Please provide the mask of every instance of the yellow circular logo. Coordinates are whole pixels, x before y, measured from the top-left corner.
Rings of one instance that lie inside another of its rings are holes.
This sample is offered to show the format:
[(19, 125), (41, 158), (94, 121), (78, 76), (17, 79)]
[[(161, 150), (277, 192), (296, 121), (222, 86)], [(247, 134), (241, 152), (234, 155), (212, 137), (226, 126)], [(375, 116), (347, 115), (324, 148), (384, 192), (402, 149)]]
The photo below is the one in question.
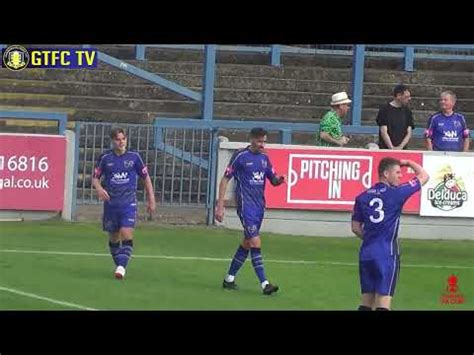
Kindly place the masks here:
[(28, 52), (24, 47), (18, 45), (14, 45), (8, 47), (3, 54), (3, 63), (5, 67), (11, 70), (15, 71), (19, 71), (24, 69), (28, 65), (30, 60), (30, 56)]

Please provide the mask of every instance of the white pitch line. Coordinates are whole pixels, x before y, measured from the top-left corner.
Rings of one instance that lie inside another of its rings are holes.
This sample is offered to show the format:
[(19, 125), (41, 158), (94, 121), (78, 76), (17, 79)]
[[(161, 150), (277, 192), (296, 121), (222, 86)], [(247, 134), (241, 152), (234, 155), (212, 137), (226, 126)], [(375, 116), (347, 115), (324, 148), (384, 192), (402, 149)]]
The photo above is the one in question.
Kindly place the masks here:
[(0, 286), (0, 291), (3, 291), (12, 293), (23, 296), (41, 300), (60, 305), (79, 309), (83, 310), (94, 311), (98, 309), (96, 309), (72, 303), (62, 301), (46, 297), (31, 293), (29, 293), (15, 289)]
[[(0, 253), (16, 253), (33, 254), (56, 255), (83, 256), (87, 256), (110, 257), (110, 254), (104, 253), (77, 252), (57, 251), (26, 250), (25, 250), (5, 249), (0, 251)], [(132, 255), (133, 258), (167, 259), (172, 260), (187, 260), (210, 261), (223, 261), (228, 262), (232, 259), (228, 258), (205, 257), (189, 256), (152, 255)], [(358, 266), (358, 263), (342, 262), (298, 260), (288, 260), (264, 259), (265, 262), (274, 263), (313, 265), (327, 265), (350, 266)], [(407, 264), (403, 264), (403, 267), (414, 268), (424, 268), (447, 269), (474, 269), (474, 266), (439, 265)]]

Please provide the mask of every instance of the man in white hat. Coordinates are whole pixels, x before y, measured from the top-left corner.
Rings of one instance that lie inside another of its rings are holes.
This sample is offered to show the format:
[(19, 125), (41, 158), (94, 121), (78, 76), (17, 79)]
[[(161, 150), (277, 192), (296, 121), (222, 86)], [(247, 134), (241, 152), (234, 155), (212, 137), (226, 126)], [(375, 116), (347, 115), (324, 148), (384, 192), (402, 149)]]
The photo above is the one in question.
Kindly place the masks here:
[(332, 95), (331, 106), (331, 110), (326, 113), (321, 120), (317, 140), (317, 144), (320, 146), (326, 146), (330, 147), (337, 146), (341, 147), (347, 144), (350, 139), (342, 134), (342, 118), (346, 115), (349, 110), (351, 101), (346, 92), (340, 92)]

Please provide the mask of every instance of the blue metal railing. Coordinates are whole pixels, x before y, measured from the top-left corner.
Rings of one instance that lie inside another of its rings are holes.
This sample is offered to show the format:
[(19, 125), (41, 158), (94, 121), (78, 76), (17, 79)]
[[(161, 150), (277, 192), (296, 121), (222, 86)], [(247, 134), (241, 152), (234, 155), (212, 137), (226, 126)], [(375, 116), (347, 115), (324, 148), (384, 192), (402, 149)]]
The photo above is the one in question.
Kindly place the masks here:
[[(154, 122), (155, 128), (155, 142), (163, 146), (159, 148), (169, 154), (174, 155), (185, 161), (189, 162), (209, 171), (209, 176), (207, 188), (207, 223), (211, 225), (214, 218), (214, 205), (211, 201), (215, 201), (217, 191), (216, 180), (216, 165), (218, 145), (217, 141), (219, 129), (232, 129), (248, 131), (255, 127), (263, 127), (269, 131), (278, 131), (281, 133), (280, 140), (280, 144), (292, 144), (292, 136), (294, 132), (310, 132), (314, 134), (319, 131), (319, 124), (279, 122), (257, 121), (225, 120), (205, 120), (181, 118), (156, 118)], [(210, 144), (209, 159), (204, 162), (199, 157), (167, 145), (161, 139), (162, 134), (161, 132), (166, 129), (178, 129), (182, 130), (189, 129), (209, 130), (211, 139)], [(378, 135), (379, 129), (375, 126), (360, 126), (346, 125), (342, 127), (345, 134), (359, 133), (375, 135)], [(413, 136), (419, 138), (424, 136), (424, 128), (416, 128), (413, 132)], [(471, 137), (474, 137), (474, 132), (471, 132)]]
[[(98, 59), (103, 62), (107, 64), (126, 71), (131, 74), (175, 92), (191, 99), (198, 102), (202, 102), (202, 95), (199, 93), (189, 89), (172, 81), (166, 79), (160, 76), (142, 69), (129, 63), (113, 57), (102, 52), (98, 51)], [(83, 45), (84, 48), (90, 48), (90, 45)]]
[[(285, 122), (263, 121), (244, 121), (235, 119), (233, 120), (219, 120), (205, 121), (197, 119), (183, 118), (164, 118), (160, 117), (155, 119), (154, 124), (158, 131), (165, 128), (182, 129), (186, 128), (193, 129), (212, 129), (210, 130), (226, 129), (249, 130), (255, 127), (263, 127), (269, 131), (277, 131), (281, 133), (280, 144), (292, 144), (292, 134), (296, 132), (312, 133), (316, 134), (319, 129), (319, 124), (314, 123), (297, 123)], [(343, 125), (342, 129), (345, 134), (361, 134), (378, 135), (379, 131), (379, 126), (365, 126)], [(424, 137), (425, 128), (420, 127), (413, 129), (412, 136), (416, 138), (420, 138)], [(470, 137), (474, 139), (474, 129), (470, 133)], [(197, 161), (193, 161), (193, 163), (200, 165)], [(187, 161), (191, 162), (190, 157)], [(206, 161), (205, 166), (207, 167)]]
[[(365, 127), (361, 125), (363, 89), (364, 79), (364, 63), (366, 57), (376, 56), (404, 58), (404, 70), (414, 71), (414, 62), (417, 57), (452, 60), (474, 60), (474, 45), (401, 45), (318, 45), (309, 48), (305, 47), (278, 45), (266, 46), (235, 46), (227, 45), (223, 46), (211, 45), (136, 45), (136, 58), (143, 61), (146, 56), (146, 48), (151, 47), (177, 49), (205, 50), (205, 60), (202, 93), (196, 92), (171, 81), (101, 52), (99, 52), (99, 60), (175, 92), (202, 103), (202, 119), (208, 121), (214, 120), (213, 106), (214, 96), (215, 62), (217, 50), (270, 54), (270, 61), (272, 65), (281, 65), (281, 54), (316, 54), (351, 55), (353, 59), (352, 92), (351, 125), (346, 127), (348, 132), (357, 134), (372, 133), (378, 127)], [(283, 125), (281, 130), (283, 139), (287, 142), (291, 141), (291, 127), (297, 125), (292, 123), (288, 126)], [(87, 48), (91, 46), (82, 45)], [(223, 123), (228, 121), (218, 121)]]
[[(207, 120), (212, 119), (213, 115), (214, 87), (215, 75), (216, 45), (204, 45), (201, 46), (205, 53), (203, 80), (203, 88), (202, 93), (197, 92), (164, 78), (159, 75), (150, 72), (99, 51), (98, 52), (98, 59), (107, 64), (126, 71), (131, 74), (160, 86), (191, 99), (202, 104), (201, 109), (202, 118)], [(144, 59), (145, 55), (146, 45), (136, 45), (136, 55), (137, 59)], [(84, 48), (90, 48), (90, 45), (83, 45)]]
[[(269, 46), (248, 46), (234, 45), (214, 45), (217, 51), (223, 51), (241, 52), (250, 53), (254, 53), (269, 54), (270, 61), (271, 65), (276, 66), (280, 66), (281, 60), (281, 50), (282, 46), (277, 44)], [(136, 56), (136, 60), (145, 60), (147, 47), (155, 48), (172, 49), (200, 50), (204, 49), (206, 45), (136, 45), (136, 49), (135, 52)]]
[[(366, 57), (395, 57), (403, 59), (405, 71), (413, 71), (415, 58), (420, 57), (425, 57), (433, 59), (462, 60), (474, 60), (474, 56), (465, 53), (474, 53), (474, 45), (402, 45), (318, 45), (313, 48), (281, 45), (265, 46), (215, 46), (217, 50), (271, 54), (271, 65), (281, 65), (281, 55), (285, 53), (302, 54), (316, 54), (349, 55), (353, 56), (352, 89), (351, 125), (344, 126), (345, 132), (352, 134), (378, 134), (378, 126), (361, 126), (364, 76), (364, 65)], [(282, 143), (291, 143), (292, 132), (297, 130), (314, 132), (318, 125), (287, 123), (288, 124), (276, 123), (275, 130), (281, 131)], [(202, 49), (203, 45), (141, 45), (141, 49), (137, 51), (141, 59), (145, 58), (145, 47), (152, 47), (174, 49)], [(240, 120), (230, 121), (217, 119), (217, 124), (221, 124), (223, 128), (250, 128), (260, 123), (251, 121), (246, 124)], [(424, 129), (418, 128), (412, 133), (416, 137), (422, 137)], [(186, 124), (202, 124), (195, 121), (185, 120)], [(272, 123), (259, 122), (269, 128), (272, 127)], [(208, 115), (206, 120), (211, 120)], [(214, 128), (218, 127), (213, 123)], [(172, 123), (168, 119), (167, 123)], [(166, 120), (161, 118), (157, 120)]]
[[(361, 124), (364, 75), (364, 65), (366, 57), (382, 57), (403, 59), (403, 67), (406, 72), (413, 72), (415, 68), (415, 59), (420, 58), (438, 60), (457, 60), (474, 61), (474, 45), (411, 45), (402, 44), (398, 45), (317, 45), (313, 48), (281, 45), (263, 46), (214, 46), (215, 50), (224, 51), (244, 52), (270, 54), (270, 65), (275, 66), (281, 66), (281, 54), (339, 55), (353, 57), (352, 86), (353, 101), (351, 111), (351, 122), (357, 132)], [(203, 49), (205, 45), (136, 45), (136, 60), (145, 60), (146, 47), (199, 50)], [(213, 95), (213, 87), (208, 84), (204, 103), (203, 118), (208, 120), (212, 118)], [(206, 66), (205, 81), (209, 74), (214, 81), (215, 68)], [(288, 136), (288, 132), (283, 134)]]
[[(213, 130), (224, 129), (228, 129), (249, 130), (255, 127), (263, 127), (269, 131), (279, 131), (281, 134), (280, 144), (292, 144), (292, 134), (296, 132), (317, 133), (319, 128), (319, 124), (314, 123), (297, 123), (285, 122), (263, 121), (244, 121), (235, 119), (233, 120), (219, 120), (205, 121), (197, 119), (181, 118), (164, 118), (160, 117), (155, 119), (154, 125), (158, 130), (167, 128), (180, 129), (188, 128), (191, 129), (209, 129)], [(378, 135), (379, 131), (379, 126), (365, 126), (343, 125), (342, 129), (345, 134), (365, 134)], [(418, 127), (413, 130), (412, 136), (418, 138), (423, 138), (425, 129)], [(474, 130), (470, 135), (474, 139)]]
[(352, 125), (357, 127), (361, 126), (362, 107), (363, 91), (364, 62), (365, 60), (365, 45), (356, 45), (354, 50), (353, 59), (352, 87), (352, 96), (351, 115), (351, 119)]
[[(379, 45), (375, 44), (373, 45), (366, 45), (366, 51), (365, 55), (368, 57), (382, 57), (403, 58), (405, 64), (403, 69), (410, 72), (414, 69), (412, 65), (415, 59), (426, 59), (456, 61), (474, 61), (474, 45), (467, 44), (463, 45), (442, 44), (440, 45), (427, 45), (415, 44)], [(269, 54), (270, 64), (274, 66), (281, 66), (281, 54), (331, 55), (353, 56), (354, 45), (319, 45), (301, 47), (296, 45), (274, 45), (269, 46), (224, 45), (215, 46), (217, 50), (222, 51), (242, 52), (251, 53)], [(153, 47), (157, 48), (170, 49), (204, 50), (207, 45), (158, 45), (143, 44), (135, 46), (135, 56), (137, 60), (146, 60), (146, 48)], [(0, 43), (0, 50), (6, 46)]]
[(216, 45), (206, 45), (204, 51), (205, 51), (204, 66), (203, 86), (202, 111), (202, 118), (205, 120), (212, 120), (213, 118), (214, 89), (215, 75)]
[[(418, 44), (378, 45), (366, 45), (366, 51), (365, 55), (368, 57), (382, 57), (403, 58), (405, 71), (414, 71), (413, 63), (415, 59), (450, 60), (459, 60), (470, 61), (474, 60), (474, 45), (422, 45)], [(290, 46), (286, 45), (258, 46), (247, 46), (221, 45), (216, 47), (218, 51), (227, 51), (253, 53), (270, 54), (270, 61), (271, 65), (279, 66), (281, 63), (281, 54), (331, 55), (353, 56), (354, 46), (350, 45), (316, 45), (309, 47)], [(167, 49), (177, 49), (202, 50), (205, 45), (136, 45), (136, 60), (145, 60), (145, 52), (147, 47), (151, 47)]]

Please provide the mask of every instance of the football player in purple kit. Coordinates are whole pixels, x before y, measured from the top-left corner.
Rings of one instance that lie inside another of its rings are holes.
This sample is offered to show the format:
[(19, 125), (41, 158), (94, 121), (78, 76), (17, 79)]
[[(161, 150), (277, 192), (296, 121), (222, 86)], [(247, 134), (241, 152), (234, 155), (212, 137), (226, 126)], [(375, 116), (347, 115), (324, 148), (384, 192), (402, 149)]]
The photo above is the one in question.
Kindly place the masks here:
[(224, 199), (228, 183), (231, 178), (235, 179), (236, 187), (235, 194), (237, 206), (237, 214), (242, 224), (244, 231), (244, 237), (232, 260), (227, 274), (223, 282), (223, 288), (236, 290), (235, 276), (246, 260), (249, 252), (255, 272), (259, 280), (264, 294), (269, 295), (278, 291), (279, 287), (270, 283), (265, 276), (264, 266), (261, 251), (260, 228), (264, 217), (265, 207), (265, 199), (264, 194), (266, 179), (268, 179), (273, 186), (277, 186), (285, 182), (286, 176), (277, 176), (268, 157), (264, 152), (267, 133), (263, 128), (255, 128), (250, 131), (250, 145), (243, 149), (237, 150), (231, 158), (224, 175), (221, 180), (219, 188), (219, 195), (217, 203), (215, 217), (217, 221), (222, 222), (224, 217)]
[[(138, 152), (127, 150), (127, 137), (123, 128), (116, 128), (111, 131), (110, 137), (113, 145), (113, 149), (106, 151), (99, 156), (94, 170), (92, 182), (99, 199), (104, 202), (103, 219), (103, 230), (109, 233), (109, 246), (112, 257), (116, 266), (115, 275), (116, 279), (124, 279), (125, 271), (133, 251), (133, 233), (137, 216), (137, 201), (136, 196), (138, 177), (143, 178), (147, 197), (147, 210), (150, 214), (155, 212), (156, 206), (154, 192), (151, 180), (148, 174), (147, 168)], [(101, 186), (100, 178), (104, 175), (105, 189)]]
[[(357, 196), (353, 210), (352, 221), (352, 230), (362, 241), (359, 254), (359, 271), (361, 290), (361, 304), (358, 309), (362, 311), (379, 310), (390, 310), (391, 304), (399, 274), (400, 266), (400, 253), (398, 239), (398, 232), (401, 212), (405, 202), (424, 185), (428, 182), (429, 176), (419, 164), (410, 160), (399, 160), (388, 157), (381, 160), (378, 167), (379, 182), (364, 192)], [(413, 169), (416, 175), (408, 182), (400, 184), (402, 166), (407, 166)]]
[(440, 107), (440, 111), (432, 115), (429, 119), (427, 128), (425, 132), (426, 144), (428, 150), (443, 151), (449, 151), (468, 152), (470, 143), (469, 134), (469, 130), (463, 115), (453, 110), (456, 102), (456, 95), (451, 91), (446, 91), (441, 93), (439, 103)]

